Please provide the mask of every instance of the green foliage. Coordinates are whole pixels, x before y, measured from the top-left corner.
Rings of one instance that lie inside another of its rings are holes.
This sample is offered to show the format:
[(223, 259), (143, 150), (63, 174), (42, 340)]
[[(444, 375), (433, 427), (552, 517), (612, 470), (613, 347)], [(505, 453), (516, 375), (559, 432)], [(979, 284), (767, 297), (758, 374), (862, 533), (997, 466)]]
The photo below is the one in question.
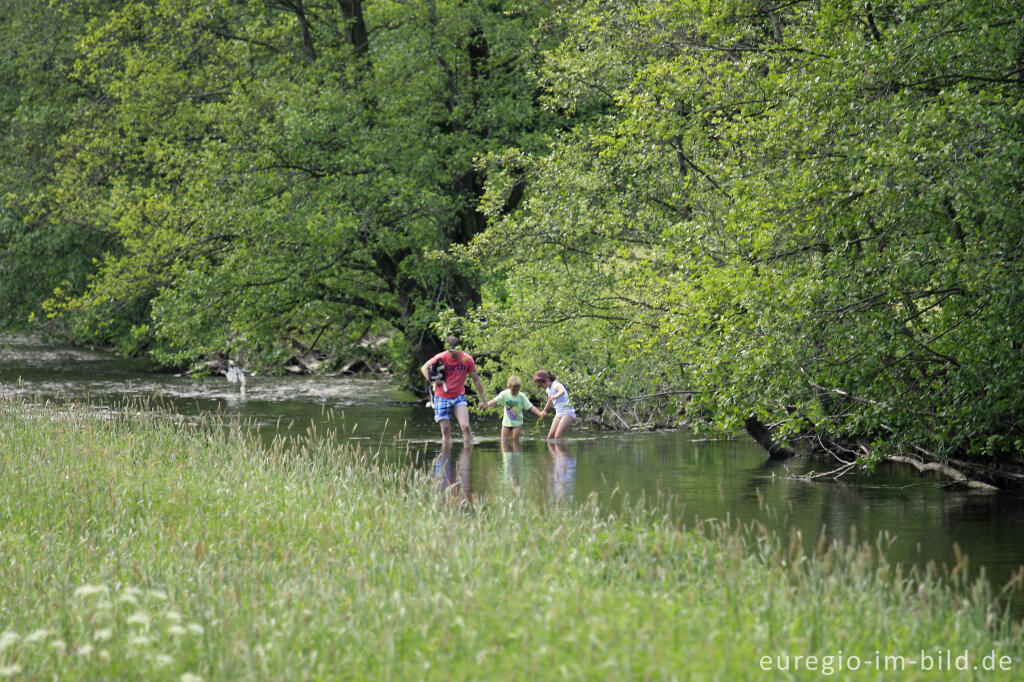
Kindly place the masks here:
[[(772, 8), (751, 2), (716, 4), (666, 0), (654, 3), (591, 2), (565, 14), (565, 43), (548, 54), (543, 74), (548, 106), (580, 112), (575, 129), (552, 139), (550, 153), (494, 161), (529, 178), (529, 192), (518, 213), (503, 216), (490, 201), (493, 224), (471, 252), (490, 267), (510, 271), (507, 298), (486, 304), (475, 323), (480, 342), (536, 348), (538, 334), (575, 340), (557, 360), (582, 382), (596, 373), (590, 348), (599, 347), (619, 358), (604, 366), (627, 386), (636, 375), (647, 394), (678, 393), (673, 404), (692, 420), (732, 432), (754, 415), (787, 436), (806, 434), (873, 443), (883, 450), (919, 448), (941, 455), (1010, 453), (1022, 433), (1024, 368), (1019, 347), (1024, 311), (1019, 295), (1024, 234), (1021, 55), (1024, 27), (1021, 3), (821, 3)], [(614, 397), (610, 386), (592, 385), (592, 403)], [(492, 186), (497, 195), (508, 191), (509, 180)]]
[[(3, 34), (0, 165), (6, 200), (0, 216), (0, 325), (20, 324), (52, 292), (47, 311), (79, 339), (149, 349), (165, 364), (184, 364), (215, 351), (273, 365), (294, 351), (353, 355), (375, 353), (405, 377), (437, 347), (437, 330), (459, 329), (495, 374), (554, 369), (589, 413), (617, 426), (689, 423), (734, 433), (752, 415), (793, 439), (803, 436), (946, 456), (1019, 453), (1024, 374), (1020, 356), (1024, 162), (1021, 2), (929, 3), (920, 1), (799, 3), (777, 7), (749, 0), (552, 3), (427, 1), (324, 4), (181, 0), (96, 2), (8, 3), (0, 17)], [(380, 352), (360, 343), (370, 337), (391, 339)]]
[(98, 0), (69, 4), (19, 0), (6, 0), (0, 10), (0, 194), (0, 327), (13, 328), (25, 327), (57, 285), (71, 296), (83, 292), (94, 260), (109, 247), (109, 242), (92, 230), (73, 221), (52, 221), (47, 218), (52, 205), (44, 189), (52, 174), (60, 137), (69, 127), (68, 111), (87, 94), (80, 84), (68, 79), (75, 61), (74, 40), (94, 13), (102, 12), (111, 3)]
[(74, 111), (73, 125), (63, 137), (54, 180), (48, 190), (56, 207), (49, 218), (87, 226), (110, 243), (84, 293), (79, 286), (58, 292), (48, 306), (50, 314), (71, 320), (78, 336), (128, 337), (167, 364), (184, 364), (212, 351), (246, 355), (249, 362), (275, 362), (284, 348), (358, 354), (359, 341), (369, 335), (390, 335), (392, 360), (401, 377), (435, 347), (429, 326), (444, 309), (464, 312), (479, 299), (480, 280), (470, 269), (423, 253), (467, 241), (485, 225), (476, 209), (484, 178), (473, 165), (476, 157), (512, 144), (529, 145), (543, 123), (526, 76), (536, 53), (529, 30), (543, 17), (544, 6), (524, 8), (513, 2), (491, 3), (342, 3), (313, 8), (297, 3), (165, 0), (123, 3), (90, 25), (80, 38), (74, 76), (93, 96)]

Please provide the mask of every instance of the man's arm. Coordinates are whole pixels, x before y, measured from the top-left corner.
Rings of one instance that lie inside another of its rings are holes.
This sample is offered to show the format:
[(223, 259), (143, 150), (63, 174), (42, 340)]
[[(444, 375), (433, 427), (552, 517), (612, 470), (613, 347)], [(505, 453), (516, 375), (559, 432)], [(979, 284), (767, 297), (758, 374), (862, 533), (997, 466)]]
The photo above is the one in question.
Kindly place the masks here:
[(428, 372), (430, 364), (431, 364), (429, 360), (421, 366), (420, 371), (426, 381), (429, 383), (429, 374)]
[(487, 407), (488, 400), (486, 394), (482, 381), (475, 370), (470, 373), (470, 376), (473, 382), (477, 392), (479, 394), (482, 406)]

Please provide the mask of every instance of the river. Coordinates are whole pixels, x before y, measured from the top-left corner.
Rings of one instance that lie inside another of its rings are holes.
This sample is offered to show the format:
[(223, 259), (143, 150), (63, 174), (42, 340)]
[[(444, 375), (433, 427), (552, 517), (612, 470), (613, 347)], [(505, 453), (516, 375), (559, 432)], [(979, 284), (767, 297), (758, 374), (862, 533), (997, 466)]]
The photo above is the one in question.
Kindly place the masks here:
[[(378, 378), (334, 377), (248, 376), (245, 395), (221, 375), (200, 380), (161, 372), (145, 361), (119, 358), (106, 353), (58, 347), (28, 336), (0, 337), (0, 396), (35, 398), (61, 403), (76, 402), (105, 410), (131, 399), (149, 400), (186, 419), (210, 412), (245, 421), (267, 438), (280, 434), (301, 434), (327, 420), (340, 427), (338, 438), (353, 441), (403, 465), (421, 467), (459, 484), (464, 495), (480, 496), (499, 487), (514, 487), (521, 494), (550, 505), (579, 504), (595, 495), (603, 510), (615, 512), (624, 503), (659, 500), (684, 524), (711, 518), (761, 522), (787, 536), (798, 530), (810, 549), (823, 531), (828, 538), (870, 540), (884, 537), (888, 560), (904, 565), (955, 564), (957, 548), (968, 556), (973, 576), (983, 569), (997, 589), (1024, 563), (1024, 495), (1018, 492), (977, 493), (951, 489), (942, 479), (923, 476), (908, 468), (881, 465), (875, 473), (809, 482), (799, 478), (813, 468), (828, 470), (820, 463), (798, 461), (768, 467), (764, 451), (750, 440), (698, 441), (683, 431), (631, 433), (575, 429), (561, 447), (548, 444), (530, 415), (518, 451), (502, 450), (499, 411), (471, 417), (477, 442), (468, 450), (458, 439), (445, 454), (430, 408)], [(1024, 614), (1020, 604), (1014, 604), (1014, 614)]]

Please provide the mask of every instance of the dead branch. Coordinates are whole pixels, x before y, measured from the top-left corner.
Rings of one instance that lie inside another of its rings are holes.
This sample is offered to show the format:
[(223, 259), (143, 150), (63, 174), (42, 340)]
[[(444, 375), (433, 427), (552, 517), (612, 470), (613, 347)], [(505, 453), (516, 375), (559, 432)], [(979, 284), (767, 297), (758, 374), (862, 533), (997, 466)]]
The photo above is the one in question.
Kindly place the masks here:
[(970, 479), (960, 471), (946, 464), (938, 462), (926, 462), (913, 457), (902, 455), (888, 455), (883, 458), (892, 462), (908, 464), (914, 467), (920, 472), (935, 471), (952, 480), (958, 485), (974, 490), (997, 491), (997, 487), (981, 481)]

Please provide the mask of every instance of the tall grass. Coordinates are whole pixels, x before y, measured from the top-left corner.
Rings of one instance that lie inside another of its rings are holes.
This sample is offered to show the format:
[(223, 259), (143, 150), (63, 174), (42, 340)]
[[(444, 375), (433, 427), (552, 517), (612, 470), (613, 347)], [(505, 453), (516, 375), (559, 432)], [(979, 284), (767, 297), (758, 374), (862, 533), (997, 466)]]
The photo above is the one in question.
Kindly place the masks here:
[[(955, 672), (957, 679), (1019, 679), (1024, 668), (1022, 628), (998, 613), (986, 583), (925, 573), (908, 575), (886, 562), (881, 544), (823, 545), (815, 555), (803, 554), (802, 543), (720, 522), (683, 530), (655, 512), (638, 509), (610, 519), (593, 504), (577, 510), (543, 510), (512, 496), (466, 501), (437, 487), (428, 475), (374, 462), (374, 453), (346, 447), (332, 432), (263, 446), (243, 430), (184, 424), (128, 410), (104, 416), (80, 409), (62, 409), (0, 401), (0, 679), (288, 679), (818, 679), (827, 655), (837, 676), (867, 679), (951, 678), (949, 670), (920, 671), (919, 655), (969, 654), (971, 666), (993, 651), (1012, 660), (1011, 670)], [(878, 655), (915, 659), (901, 672), (876, 670)], [(818, 656), (814, 669), (794, 669), (795, 656)], [(764, 656), (773, 670), (788, 660), (789, 671), (764, 673)], [(862, 668), (850, 672), (854, 655)]]

